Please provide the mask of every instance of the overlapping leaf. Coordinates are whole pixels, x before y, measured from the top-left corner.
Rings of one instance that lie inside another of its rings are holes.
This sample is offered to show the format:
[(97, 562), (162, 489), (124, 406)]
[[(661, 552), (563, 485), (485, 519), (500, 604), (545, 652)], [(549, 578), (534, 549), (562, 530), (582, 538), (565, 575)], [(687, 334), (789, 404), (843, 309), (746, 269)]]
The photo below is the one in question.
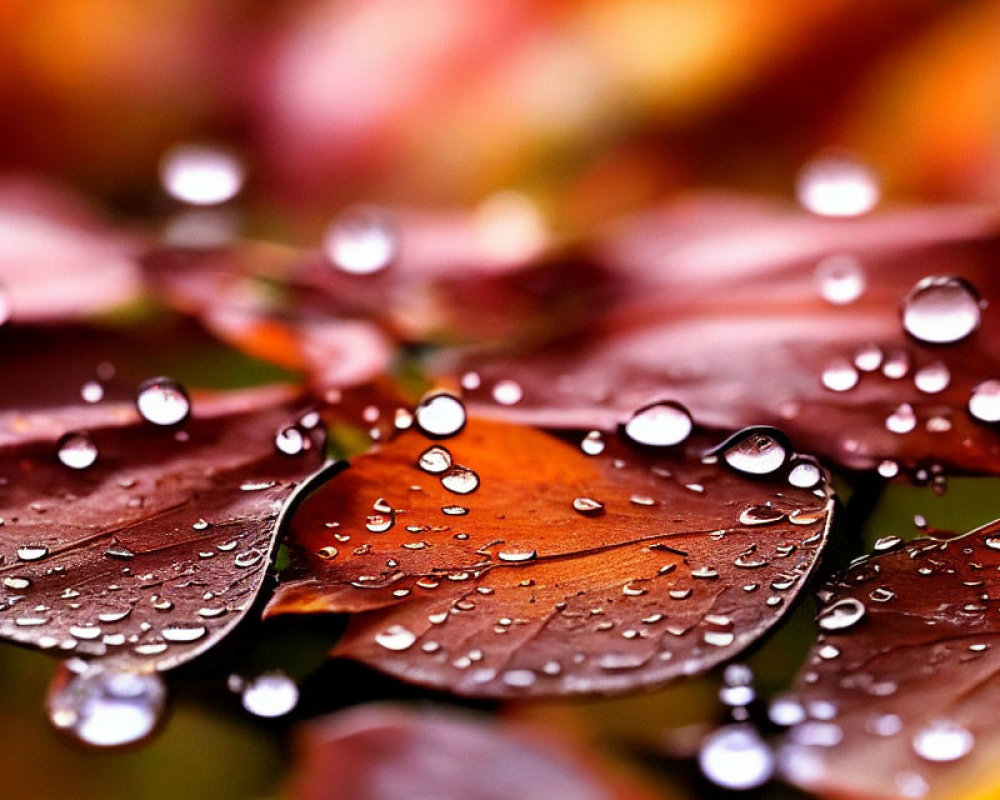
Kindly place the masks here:
[[(757, 481), (700, 458), (713, 440), (701, 434), (678, 451), (659, 454), (632, 448), (611, 436), (600, 455), (587, 456), (574, 444), (529, 428), (476, 420), (445, 443), (453, 466), (438, 475), (420, 468), (417, 461), (433, 442), (413, 430), (365, 455), (305, 501), (289, 527), (293, 562), (265, 613), (354, 612), (348, 630), (333, 654), (358, 659), (407, 680), (470, 695), (509, 696), (622, 691), (701, 671), (740, 652), (782, 617), (813, 570), (828, 529), (831, 503), (826, 489), (794, 489), (783, 476)], [(470, 469), (480, 482), (472, 493), (457, 494), (471, 487)]]
[[(215, 643), (242, 619), (260, 588), (273, 551), (277, 516), (295, 485), (319, 465), (323, 449), (313, 433), (298, 429), (306, 444), (299, 455), (285, 455), (274, 448), (277, 430), (298, 420), (296, 396), (285, 389), (262, 389), (194, 397), (192, 418), (180, 428), (155, 426), (143, 420), (130, 404), (74, 405), (34, 411), (7, 410), (0, 415), (0, 586), (0, 638), (66, 655), (99, 657), (119, 666), (142, 670), (165, 669), (189, 659)], [(57, 455), (61, 436), (84, 431), (97, 452), (95, 463), (84, 469), (70, 469)]]
[(794, 783), (827, 797), (895, 798), (980, 796), (975, 789), (986, 776), (996, 777), (995, 760), (1000, 743), (995, 724), (1000, 702), (997, 679), (1000, 662), (1000, 619), (996, 611), (1000, 570), (1000, 521), (961, 536), (942, 540), (926, 538), (902, 544), (893, 538), (883, 540), (880, 547), (896, 549), (864, 559), (836, 578), (822, 595), (825, 603), (819, 617), (821, 635), (796, 683), (794, 695), (806, 718), (790, 730), (784, 754), (785, 775)]

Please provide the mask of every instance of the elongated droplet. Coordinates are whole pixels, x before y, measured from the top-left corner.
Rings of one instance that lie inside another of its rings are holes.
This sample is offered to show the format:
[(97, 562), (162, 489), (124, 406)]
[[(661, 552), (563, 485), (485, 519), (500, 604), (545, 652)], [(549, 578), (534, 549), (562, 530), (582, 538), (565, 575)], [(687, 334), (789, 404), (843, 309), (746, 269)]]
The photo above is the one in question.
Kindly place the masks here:
[(180, 384), (166, 377), (156, 377), (143, 382), (138, 388), (136, 396), (136, 406), (139, 413), (148, 422), (162, 426), (171, 426), (179, 424), (186, 420), (191, 411), (190, 400), (186, 391)]
[(335, 218), (326, 231), (323, 240), (323, 249), (326, 256), (335, 267), (346, 273), (354, 275), (370, 275), (382, 271), (396, 258), (399, 248), (399, 235), (396, 225), (389, 215), (381, 209), (370, 206), (358, 206), (345, 211)]
[(63, 465), (72, 469), (85, 469), (91, 466), (96, 462), (98, 455), (98, 450), (90, 435), (85, 432), (71, 432), (62, 436), (57, 443), (57, 455), (59, 460)]
[(934, 343), (949, 343), (956, 342), (968, 336), (979, 327), (981, 319), (981, 299), (975, 288), (964, 279), (954, 276), (927, 276), (917, 283), (904, 300), (902, 311), (903, 328), (913, 337), (923, 342)]
[(418, 428), (428, 436), (444, 438), (457, 434), (464, 426), (466, 422), (466, 411), (462, 401), (448, 392), (432, 392), (422, 398), (415, 411), (415, 418)]
[(624, 432), (633, 441), (643, 445), (661, 447), (676, 445), (684, 441), (691, 432), (693, 425), (689, 412), (680, 404), (670, 401), (652, 403), (639, 409), (625, 425)]

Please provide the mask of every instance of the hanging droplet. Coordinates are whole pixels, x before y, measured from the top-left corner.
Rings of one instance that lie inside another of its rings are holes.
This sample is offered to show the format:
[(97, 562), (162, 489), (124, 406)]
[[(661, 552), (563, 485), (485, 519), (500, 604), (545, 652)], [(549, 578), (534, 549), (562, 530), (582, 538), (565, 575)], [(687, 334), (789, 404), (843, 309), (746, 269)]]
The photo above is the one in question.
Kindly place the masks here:
[(346, 273), (354, 275), (371, 275), (384, 269), (397, 258), (399, 247), (399, 233), (394, 221), (384, 210), (370, 206), (359, 206), (347, 210), (337, 216), (326, 230), (323, 241), (323, 249), (326, 256), (335, 267)]
[(160, 177), (163, 188), (168, 195), (179, 202), (200, 206), (218, 205), (234, 198), (242, 189), (245, 179), (245, 167), (239, 158), (230, 151), (214, 146), (202, 144), (182, 144), (169, 149), (160, 160)]
[(707, 779), (718, 786), (733, 790), (745, 790), (761, 786), (769, 780), (774, 773), (775, 761), (772, 750), (751, 725), (736, 724), (723, 727), (708, 735), (701, 744), (698, 757), (700, 769)]
[(954, 276), (927, 276), (917, 283), (903, 301), (902, 314), (903, 327), (913, 337), (923, 342), (934, 343), (953, 343), (967, 337), (979, 327), (981, 319), (981, 299), (975, 288), (964, 279)]
[(859, 382), (859, 373), (853, 364), (846, 359), (838, 358), (828, 363), (823, 370), (821, 377), (821, 381), (824, 387), (832, 391), (845, 392), (854, 388)]
[(476, 472), (466, 467), (459, 465), (455, 465), (442, 474), (441, 481), (442, 486), (449, 491), (454, 493), (463, 495), (471, 493), (477, 490), (480, 485), (480, 478)]
[(301, 429), (294, 425), (289, 425), (282, 428), (276, 433), (275, 440), (275, 446), (278, 451), (286, 455), (294, 456), (302, 453), (308, 448), (309, 440)]
[(258, 676), (242, 685), (241, 700), (244, 709), (258, 717), (273, 718), (285, 715), (294, 709), (299, 699), (299, 690), (295, 682), (282, 672), (269, 672)]
[(425, 472), (432, 474), (439, 474), (444, 472), (452, 466), (452, 457), (450, 452), (445, 448), (437, 445), (433, 445), (425, 450), (420, 456), (418, 460), (418, 467)]
[(822, 630), (829, 632), (839, 632), (850, 628), (859, 622), (864, 616), (866, 612), (865, 606), (859, 601), (853, 598), (845, 598), (824, 608), (817, 617), (817, 623)]
[(523, 390), (518, 382), (511, 380), (501, 380), (494, 385), (492, 393), (494, 401), (501, 405), (508, 406), (516, 405), (523, 398)]
[(440, 391), (429, 393), (422, 398), (415, 411), (416, 424), (422, 432), (429, 436), (439, 438), (449, 437), (458, 433), (464, 426), (466, 422), (466, 410), (461, 400), (447, 392)]
[(162, 678), (156, 673), (137, 673), (98, 666), (81, 665), (78, 674), (67, 675), (65, 671), (56, 678), (46, 700), (47, 714), (54, 727), (67, 733), (83, 744), (99, 747), (115, 747), (140, 741), (152, 733), (164, 710), (166, 691)]
[(91, 466), (96, 462), (98, 455), (97, 447), (88, 433), (84, 432), (70, 432), (62, 436), (57, 443), (57, 457), (64, 466), (74, 469), (85, 469)]
[(180, 384), (166, 377), (156, 377), (143, 382), (138, 388), (135, 401), (138, 412), (148, 422), (162, 426), (171, 426), (180, 424), (188, 418), (191, 409), (190, 400), (186, 391)]
[(788, 459), (791, 449), (786, 437), (778, 429), (765, 426), (756, 426), (737, 432), (712, 452), (721, 452), (723, 460), (729, 467), (741, 473), (755, 475), (765, 475), (770, 474), (782, 468)]
[(967, 755), (973, 748), (975, 742), (973, 734), (955, 721), (944, 719), (939, 719), (931, 722), (917, 733), (913, 738), (912, 745), (915, 753), (926, 760), (934, 762), (947, 762), (957, 760)]
[(796, 180), (796, 189), (799, 202), (805, 209), (820, 216), (837, 217), (850, 217), (864, 214), (876, 206), (880, 198), (879, 180), (872, 170), (849, 154), (831, 154), (816, 158), (803, 167)]
[(968, 403), (969, 412), (975, 418), (983, 422), (994, 423), (1000, 421), (1000, 380), (990, 379), (980, 383), (973, 388)]
[(849, 255), (833, 255), (824, 259), (817, 264), (814, 275), (821, 298), (834, 305), (847, 305), (862, 295), (867, 285), (867, 281), (864, 269), (857, 259)]
[(624, 426), (624, 433), (633, 441), (646, 446), (665, 447), (682, 443), (690, 434), (694, 425), (689, 412), (678, 403), (671, 401), (652, 403), (639, 409)]
[(604, 450), (606, 445), (603, 436), (600, 431), (594, 430), (587, 433), (581, 441), (580, 446), (583, 453), (587, 455), (594, 456), (601, 454)]

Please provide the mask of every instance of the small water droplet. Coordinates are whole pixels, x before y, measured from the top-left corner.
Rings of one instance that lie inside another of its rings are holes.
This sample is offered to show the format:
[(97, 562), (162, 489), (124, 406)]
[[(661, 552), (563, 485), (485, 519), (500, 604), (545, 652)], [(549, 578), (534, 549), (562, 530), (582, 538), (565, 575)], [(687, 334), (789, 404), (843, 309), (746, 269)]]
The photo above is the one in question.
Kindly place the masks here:
[(592, 498), (582, 496), (576, 497), (573, 501), (573, 509), (579, 513), (586, 515), (596, 515), (601, 514), (604, 510), (604, 504), (601, 502)]
[(736, 724), (723, 727), (708, 735), (701, 744), (698, 758), (700, 769), (707, 779), (718, 786), (733, 790), (746, 790), (761, 786), (772, 777), (776, 761), (770, 747), (752, 726), (744, 724)]
[(817, 157), (803, 166), (796, 180), (796, 190), (799, 203), (807, 210), (817, 215), (831, 217), (850, 217), (864, 214), (876, 206), (880, 198), (880, 189), (878, 177), (868, 166), (847, 153), (835, 153)]
[(165, 192), (176, 201), (192, 205), (201, 206), (217, 205), (229, 201), (239, 193), (245, 181), (245, 166), (232, 152), (213, 146), (202, 144), (181, 144), (170, 149), (163, 156), (160, 163), (160, 179)]
[(815, 278), (821, 297), (828, 302), (835, 305), (843, 305), (851, 303), (863, 294), (867, 284), (865, 272), (860, 262), (852, 256), (840, 254), (827, 257), (818, 263), (815, 269)]
[(829, 632), (839, 632), (850, 628), (856, 624), (862, 619), (866, 612), (865, 606), (855, 598), (845, 598), (823, 608), (817, 618), (817, 623), (822, 630)]
[(260, 675), (242, 685), (241, 694), (241, 702), (245, 710), (259, 717), (273, 718), (285, 715), (294, 709), (299, 699), (299, 690), (294, 681), (282, 672), (268, 672)]
[(846, 392), (857, 386), (860, 376), (854, 365), (848, 359), (838, 358), (828, 363), (821, 374), (821, 381), (824, 387), (834, 392)]
[(380, 632), (375, 635), (375, 642), (384, 648), (391, 651), (403, 651), (409, 648), (416, 642), (417, 636), (407, 628), (399, 624), (395, 624)]
[(359, 206), (346, 210), (336, 217), (325, 231), (322, 247), (327, 258), (338, 270), (353, 275), (369, 275), (377, 273), (389, 266), (397, 256), (399, 249), (399, 234), (395, 222), (384, 210), (371, 206)]
[(93, 440), (87, 432), (71, 432), (63, 435), (57, 442), (57, 457), (63, 465), (72, 469), (85, 469), (91, 466), (96, 462), (98, 455), (98, 450)]
[(663, 447), (676, 445), (687, 439), (693, 429), (693, 423), (689, 412), (677, 402), (665, 401), (650, 404), (639, 409), (624, 426), (624, 431), (627, 437), (637, 443), (648, 446)]
[(928, 276), (919, 281), (903, 300), (902, 316), (903, 326), (907, 333), (923, 342), (944, 344), (956, 342), (968, 336), (979, 327), (981, 319), (981, 300), (975, 288), (964, 279), (954, 276)]
[(969, 412), (975, 418), (983, 422), (994, 423), (1000, 421), (1000, 380), (990, 379), (980, 383), (973, 388), (968, 403)]
[(735, 434), (720, 445), (715, 451), (721, 451), (724, 462), (731, 468), (742, 473), (756, 475), (770, 474), (783, 467), (790, 453), (790, 448), (784, 435), (776, 429), (762, 426), (758, 426), (745, 429)]
[(166, 377), (156, 377), (143, 382), (138, 388), (135, 401), (138, 412), (148, 422), (162, 426), (178, 425), (187, 419), (191, 411), (190, 400), (186, 391), (180, 384)]
[(520, 402), (523, 396), (523, 390), (519, 383), (512, 380), (506, 379), (498, 382), (494, 385), (492, 393), (494, 401), (501, 405), (508, 406), (515, 405)]
[(441, 391), (429, 393), (422, 398), (415, 411), (415, 419), (418, 427), (422, 432), (431, 437), (438, 438), (450, 437), (458, 433), (464, 426), (466, 422), (466, 410), (461, 400), (449, 393)]
[(947, 762), (957, 760), (970, 753), (974, 745), (974, 738), (971, 732), (956, 722), (948, 719), (939, 719), (931, 722), (914, 736), (912, 746), (917, 755), (929, 761), (938, 762)]

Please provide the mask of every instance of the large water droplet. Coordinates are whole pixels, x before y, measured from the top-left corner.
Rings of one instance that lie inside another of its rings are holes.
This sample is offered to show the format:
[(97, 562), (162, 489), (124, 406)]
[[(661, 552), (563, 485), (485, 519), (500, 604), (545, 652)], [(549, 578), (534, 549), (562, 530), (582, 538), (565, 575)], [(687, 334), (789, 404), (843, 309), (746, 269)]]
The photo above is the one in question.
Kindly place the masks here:
[(639, 409), (624, 426), (624, 432), (633, 441), (643, 445), (662, 447), (676, 445), (688, 438), (693, 426), (691, 416), (685, 408), (676, 402), (666, 401), (651, 404)]
[(93, 465), (98, 458), (98, 450), (90, 435), (85, 432), (71, 432), (62, 436), (57, 443), (57, 455), (59, 460), (63, 465), (73, 469), (84, 469)]
[(981, 320), (981, 300), (975, 288), (964, 279), (954, 276), (928, 276), (919, 281), (904, 299), (902, 311), (903, 328), (911, 335), (921, 341), (931, 343), (952, 343), (965, 338), (978, 328)]
[(880, 198), (880, 188), (877, 176), (869, 167), (847, 154), (831, 154), (814, 159), (804, 166), (797, 177), (796, 186), (798, 200), (804, 208), (818, 215), (833, 217), (850, 217), (866, 213), (876, 206)]
[(844, 598), (824, 608), (817, 617), (817, 623), (822, 630), (829, 632), (838, 632), (848, 629), (856, 624), (862, 619), (866, 612), (865, 606), (855, 598)]
[(464, 426), (466, 422), (466, 412), (463, 403), (455, 396), (446, 392), (439, 391), (427, 394), (422, 398), (415, 411), (415, 422), (422, 432), (431, 437), (449, 437), (458, 433)]
[(715, 784), (728, 789), (745, 790), (760, 786), (769, 780), (774, 771), (775, 762), (772, 750), (752, 726), (742, 724), (726, 726), (715, 731), (702, 742), (699, 753), (699, 765), (706, 778)]
[(136, 673), (95, 666), (87, 666), (63, 683), (59, 681), (53, 686), (46, 701), (47, 714), (55, 727), (68, 733), (82, 743), (99, 747), (113, 747), (137, 742), (151, 733), (162, 715), (166, 697), (166, 691), (162, 678), (156, 673)]
[(233, 153), (217, 147), (199, 144), (184, 144), (173, 147), (165, 153), (160, 162), (160, 177), (163, 188), (173, 199), (188, 204), (202, 206), (218, 205), (235, 197), (242, 188), (245, 178), (245, 167)]
[(138, 388), (135, 401), (138, 412), (148, 422), (162, 426), (171, 426), (179, 424), (188, 418), (191, 409), (190, 400), (186, 391), (180, 384), (166, 377), (156, 377), (142, 383)]
[(849, 304), (861, 296), (867, 285), (865, 272), (860, 262), (854, 257), (847, 255), (834, 255), (820, 261), (815, 270), (815, 277), (820, 294), (827, 302), (837, 305)]
[(742, 473), (756, 475), (765, 475), (773, 473), (785, 464), (791, 449), (784, 434), (775, 428), (763, 426), (755, 426), (738, 432), (721, 444), (714, 452), (721, 452), (723, 460), (730, 468)]
[(271, 718), (282, 716), (293, 710), (299, 700), (299, 691), (295, 682), (282, 672), (272, 672), (259, 675), (242, 686), (241, 701), (244, 709), (257, 716)]
[(376, 273), (387, 267), (396, 258), (399, 248), (399, 235), (395, 224), (389, 215), (382, 210), (371, 206), (359, 206), (342, 212), (325, 231), (323, 249), (326, 256), (333, 265), (342, 271), (354, 275), (368, 275)]
[(968, 408), (971, 415), (982, 422), (994, 423), (1000, 421), (1000, 380), (990, 379), (980, 383), (973, 388), (968, 403)]
[(912, 746), (917, 755), (927, 760), (935, 762), (945, 762), (957, 760), (968, 754), (974, 746), (974, 737), (971, 732), (956, 722), (948, 719), (939, 719), (931, 722), (914, 736)]

